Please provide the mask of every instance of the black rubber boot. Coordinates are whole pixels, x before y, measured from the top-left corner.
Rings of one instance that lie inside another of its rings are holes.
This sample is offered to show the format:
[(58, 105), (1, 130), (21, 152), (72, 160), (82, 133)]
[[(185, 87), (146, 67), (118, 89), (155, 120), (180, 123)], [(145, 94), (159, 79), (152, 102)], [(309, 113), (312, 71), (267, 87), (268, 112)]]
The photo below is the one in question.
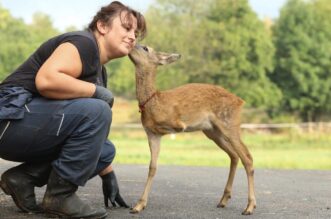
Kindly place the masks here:
[(50, 175), (48, 182), (46, 192), (43, 201), (43, 207), (45, 212), (54, 215), (67, 218), (76, 218), (101, 219), (107, 217), (107, 211), (103, 208), (97, 209), (93, 209), (87, 204), (82, 201), (75, 193), (78, 188), (78, 186), (62, 178), (53, 170)]
[(1, 177), (0, 186), (6, 194), (11, 196), (18, 208), (20, 208), (23, 212), (34, 213), (39, 213), (44, 212), (42, 208), (36, 204), (36, 199), (34, 189), (36, 186), (40, 187), (46, 184), (51, 170), (51, 166), (50, 163), (24, 163), (20, 165), (12, 168), (3, 173)]

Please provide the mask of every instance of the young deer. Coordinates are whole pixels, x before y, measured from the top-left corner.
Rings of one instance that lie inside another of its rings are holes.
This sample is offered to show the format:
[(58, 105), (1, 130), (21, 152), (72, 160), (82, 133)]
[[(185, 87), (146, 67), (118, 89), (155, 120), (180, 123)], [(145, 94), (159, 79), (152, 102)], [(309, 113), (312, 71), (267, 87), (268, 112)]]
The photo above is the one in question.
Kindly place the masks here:
[(232, 186), (239, 158), (242, 162), (245, 168), (248, 180), (248, 203), (247, 207), (241, 214), (248, 215), (253, 214), (253, 210), (256, 206), (256, 201), (254, 191), (254, 173), (252, 156), (247, 148), (241, 140), (240, 135), (240, 115), (242, 106), (244, 101), (221, 87), (207, 84), (189, 84), (181, 86), (177, 88), (165, 91), (157, 91), (155, 85), (156, 72), (158, 65), (163, 65), (171, 63), (179, 59), (180, 54), (171, 54), (156, 52), (151, 48), (137, 45), (128, 56), (134, 64), (136, 69), (136, 94), (141, 114), (141, 120), (144, 128), (147, 135), (151, 154), (148, 177), (143, 194), (140, 199), (131, 212), (138, 213), (146, 207), (148, 196), (157, 167), (157, 161), (160, 149), (160, 140), (163, 135), (171, 133), (196, 131), (200, 130), (209, 138), (228, 154), (231, 160), (230, 170), (226, 186), (222, 197), (216, 207), (225, 207), (228, 201), (231, 197)]

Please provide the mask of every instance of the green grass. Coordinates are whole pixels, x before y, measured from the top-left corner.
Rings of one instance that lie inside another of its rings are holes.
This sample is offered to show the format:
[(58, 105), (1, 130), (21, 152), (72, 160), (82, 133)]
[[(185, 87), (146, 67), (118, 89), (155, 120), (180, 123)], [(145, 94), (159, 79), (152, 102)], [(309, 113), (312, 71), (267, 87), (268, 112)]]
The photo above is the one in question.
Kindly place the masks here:
[[(288, 133), (274, 134), (258, 133), (254, 134), (245, 132), (242, 136), (243, 140), (250, 150), (254, 159), (254, 168), (300, 169), (320, 169), (331, 170), (331, 137), (326, 134)], [(227, 154), (216, 146), (212, 141), (208, 139), (200, 132), (188, 133), (177, 134), (174, 140), (170, 135), (164, 136), (161, 141), (161, 150), (158, 162), (159, 164), (172, 165), (215, 166), (228, 167), (230, 163)], [(125, 130), (123, 131), (113, 130), (109, 138), (115, 143), (117, 150), (116, 163), (129, 164), (149, 164), (150, 154), (147, 139), (143, 131), (139, 130)]]

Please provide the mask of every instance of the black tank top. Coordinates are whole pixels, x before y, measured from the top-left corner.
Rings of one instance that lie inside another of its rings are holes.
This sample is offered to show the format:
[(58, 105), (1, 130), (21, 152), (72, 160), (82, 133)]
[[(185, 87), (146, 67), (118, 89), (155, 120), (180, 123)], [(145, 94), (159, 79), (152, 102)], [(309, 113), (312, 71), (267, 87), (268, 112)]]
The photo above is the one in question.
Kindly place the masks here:
[(82, 72), (79, 79), (97, 84), (106, 87), (107, 85), (107, 76), (106, 69), (100, 63), (100, 59), (98, 46), (95, 38), (92, 32), (88, 31), (76, 31), (63, 34), (50, 39), (41, 45), (28, 59), (11, 74), (0, 84), (0, 87), (15, 86), (22, 87), (29, 91), (35, 95), (40, 95), (36, 88), (35, 82), (35, 78), (38, 71), (43, 64), (60, 44), (67, 42), (72, 43), (78, 50), (82, 63)]

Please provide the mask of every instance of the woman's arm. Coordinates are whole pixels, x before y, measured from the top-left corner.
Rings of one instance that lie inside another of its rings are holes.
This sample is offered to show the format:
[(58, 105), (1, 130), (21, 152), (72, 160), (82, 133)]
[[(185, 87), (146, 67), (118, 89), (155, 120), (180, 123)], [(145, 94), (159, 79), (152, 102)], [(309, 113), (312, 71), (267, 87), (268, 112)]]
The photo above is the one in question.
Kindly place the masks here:
[(41, 95), (48, 98), (57, 99), (70, 99), (82, 97), (92, 97), (96, 90), (96, 86), (92, 83), (76, 79), (81, 75), (82, 71), (82, 64), (79, 53), (77, 49), (73, 44), (69, 43), (64, 43), (59, 45), (52, 54), (41, 67), (37, 73), (35, 81), (37, 89)]

